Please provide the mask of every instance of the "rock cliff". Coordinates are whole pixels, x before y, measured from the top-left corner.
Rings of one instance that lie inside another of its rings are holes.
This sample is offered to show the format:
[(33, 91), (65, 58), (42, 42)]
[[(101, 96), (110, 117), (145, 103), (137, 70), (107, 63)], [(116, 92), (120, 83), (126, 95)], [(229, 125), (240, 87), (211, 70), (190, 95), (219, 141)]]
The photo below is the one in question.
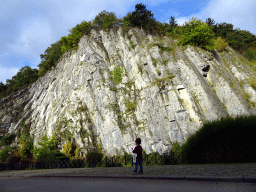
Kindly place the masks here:
[[(0, 100), (0, 125), (2, 129), (7, 129), (8, 133), (19, 133), (21, 129), (20, 122), (25, 122), (25, 126), (34, 137), (34, 145), (36, 145), (41, 136), (46, 133), (50, 136), (54, 134), (61, 135), (62, 139), (60, 150), (70, 136), (72, 139), (72, 144), (82, 148), (82, 155), (86, 155), (88, 149), (94, 149), (100, 142), (105, 155), (110, 156), (117, 154), (123, 155), (124, 151), (130, 153), (137, 137), (141, 138), (143, 150), (148, 154), (156, 151), (160, 154), (170, 151), (172, 145), (176, 140), (181, 145), (205, 123), (229, 115), (235, 117), (239, 115), (251, 115), (256, 114), (255, 109), (256, 93), (248, 82), (248, 78), (255, 78), (255, 73), (249, 66), (243, 57), (228, 46), (226, 51), (220, 53), (216, 51), (212, 53), (194, 46), (175, 46), (177, 41), (166, 37), (161, 38), (145, 34), (144, 30), (134, 29), (125, 34), (120, 27), (118, 31), (103, 31), (97, 32), (93, 30), (89, 36), (83, 36), (80, 41), (78, 50), (74, 52), (66, 52), (59, 60), (54, 68), (27, 88), (16, 92), (7, 97)], [(174, 51), (166, 51), (163, 47), (171, 47)]]

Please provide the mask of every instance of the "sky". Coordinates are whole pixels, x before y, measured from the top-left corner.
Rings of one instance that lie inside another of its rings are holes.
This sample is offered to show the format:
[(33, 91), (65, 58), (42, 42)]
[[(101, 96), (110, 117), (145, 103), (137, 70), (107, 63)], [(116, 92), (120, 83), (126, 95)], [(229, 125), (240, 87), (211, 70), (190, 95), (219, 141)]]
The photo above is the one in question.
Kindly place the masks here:
[(214, 20), (215, 24), (224, 22), (233, 24), (235, 29), (246, 30), (256, 35), (256, 0), (139, 0), (83, 0), (0, 0), (0, 82), (6, 84), (6, 79), (12, 79), (22, 67), (27, 66), (38, 69), (38, 65), (41, 61), (40, 54), (44, 54), (45, 50), (52, 44), (57, 42), (63, 36), (67, 36), (70, 34), (69, 30), (84, 21), (92, 21), (98, 13), (104, 10), (115, 13), (118, 18), (126, 16), (128, 12), (134, 12), (136, 3), (142, 3), (147, 6), (145, 8), (153, 13), (156, 20), (162, 23), (169, 22), (171, 16), (175, 17), (178, 25), (182, 25), (186, 22), (188, 22), (194, 17), (204, 22), (209, 18)]

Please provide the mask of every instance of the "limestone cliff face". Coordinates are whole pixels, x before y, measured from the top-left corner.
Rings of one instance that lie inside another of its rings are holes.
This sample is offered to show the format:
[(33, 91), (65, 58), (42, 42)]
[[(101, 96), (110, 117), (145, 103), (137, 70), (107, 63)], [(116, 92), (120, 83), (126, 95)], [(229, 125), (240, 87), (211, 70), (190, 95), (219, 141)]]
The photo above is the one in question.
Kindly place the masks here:
[[(228, 51), (211, 53), (199, 48), (192, 46), (183, 47), (179, 46), (171, 52), (160, 50), (158, 46), (153, 46), (148, 49), (150, 43), (157, 42), (162, 39), (148, 35), (143, 30), (133, 29), (125, 35), (121, 28), (116, 32), (92, 31), (91, 35), (82, 37), (79, 43), (79, 49), (74, 53), (66, 52), (53, 69), (26, 89), (15, 93), (8, 97), (0, 100), (0, 126), (7, 129), (9, 133), (18, 133), (21, 128), (20, 123), (25, 122), (27, 128), (34, 137), (34, 145), (45, 132), (50, 136), (55, 133), (62, 136), (61, 149), (67, 141), (67, 138), (71, 135), (74, 144), (82, 149), (82, 154), (86, 155), (88, 149), (95, 148), (100, 142), (104, 153), (109, 156), (126, 152), (130, 153), (137, 137), (141, 138), (143, 148), (148, 154), (156, 151), (161, 154), (171, 150), (173, 142), (178, 141), (181, 145), (205, 123), (229, 115), (234, 117), (238, 115), (251, 115), (256, 114), (254, 107), (248, 107), (248, 101), (251, 103), (256, 102), (256, 91), (248, 84), (248, 78), (256, 76), (239, 54), (228, 46)], [(178, 42), (165, 37), (163, 41), (164, 46), (172, 47)], [(245, 99), (244, 93), (250, 94), (249, 100)]]

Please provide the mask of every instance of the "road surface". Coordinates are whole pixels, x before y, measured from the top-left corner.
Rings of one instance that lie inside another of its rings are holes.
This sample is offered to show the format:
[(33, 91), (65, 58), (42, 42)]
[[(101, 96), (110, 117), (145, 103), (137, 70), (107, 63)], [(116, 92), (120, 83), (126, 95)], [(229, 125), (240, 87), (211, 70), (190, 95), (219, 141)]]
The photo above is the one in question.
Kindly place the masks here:
[(23, 192), (29, 191), (38, 192), (52, 192), (50, 191), (59, 192), (85, 192), (90, 191), (101, 192), (144, 192), (142, 191), (151, 192), (162, 192), (166, 191), (171, 192), (234, 192), (256, 192), (256, 183), (246, 183), (224, 182), (197, 181), (175, 180), (149, 180), (143, 179), (99, 178), (85, 178), (77, 177), (79, 178), (56, 177), (35, 177), (33, 178), (0, 178), (0, 191), (9, 192), (15, 191), (16, 192), (22, 191)]

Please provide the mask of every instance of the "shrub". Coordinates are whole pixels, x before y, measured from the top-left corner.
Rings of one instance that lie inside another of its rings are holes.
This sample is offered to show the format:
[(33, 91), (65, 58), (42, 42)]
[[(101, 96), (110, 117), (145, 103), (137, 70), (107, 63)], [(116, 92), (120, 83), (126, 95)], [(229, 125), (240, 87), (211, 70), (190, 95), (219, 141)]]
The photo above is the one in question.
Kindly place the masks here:
[(33, 152), (34, 155), (38, 161), (49, 161), (56, 160), (57, 158), (57, 154), (59, 154), (59, 153), (56, 149), (56, 145), (57, 141), (55, 137), (53, 136), (50, 140), (46, 135), (41, 138), (42, 140), (42, 142), (38, 142), (39, 145), (41, 145), (41, 148), (34, 147)]
[(3, 136), (1, 139), (1, 144), (0, 145), (2, 146), (6, 146), (11, 144), (11, 143), (15, 138), (15, 134), (10, 134), (6, 136)]
[(17, 156), (11, 155), (13, 156), (8, 156), (6, 160), (7, 168), (10, 170), (15, 169), (15, 168), (19, 163), (21, 159), (19, 156)]
[(251, 47), (247, 49), (245, 53), (245, 57), (250, 61), (256, 60), (256, 48), (253, 48)]
[(94, 167), (98, 164), (101, 163), (103, 155), (102, 154), (98, 152), (95, 152), (91, 151), (93, 152), (88, 152), (86, 156), (86, 162), (89, 162), (89, 167), (92, 167), (90, 166)]
[(21, 137), (20, 138), (21, 149), (20, 150), (20, 155), (23, 159), (24, 157), (27, 158), (32, 157), (33, 153), (33, 140), (31, 136), (27, 133), (22, 133)]
[(71, 149), (71, 143), (68, 141), (63, 148), (62, 153), (66, 155), (67, 157), (71, 157), (71, 153), (70, 155)]
[(234, 31), (227, 33), (226, 40), (232, 48), (236, 49), (235, 50), (240, 52), (241, 54), (243, 50), (246, 50), (246, 46), (247, 46), (242, 36), (239, 35), (237, 31)]
[(181, 163), (181, 147), (177, 141), (175, 141), (175, 142), (172, 146), (171, 152), (174, 153), (174, 159), (178, 161), (174, 163), (179, 163), (177, 164)]
[(32, 168), (34, 163), (36, 163), (36, 160), (33, 158), (23, 158), (22, 160), (21, 158), (20, 165), (20, 169), (24, 170), (25, 169), (31, 169)]
[(193, 17), (192, 19), (189, 23), (185, 22), (185, 25), (181, 27), (181, 29), (182, 33), (181, 38), (177, 44), (178, 45), (186, 45), (188, 44), (198, 46), (203, 48), (209, 51), (214, 49), (214, 34), (211, 27), (210, 27), (206, 24), (200, 20), (195, 20)]
[(0, 170), (6, 170), (6, 163), (0, 163)]
[(76, 159), (78, 159), (80, 154), (80, 147), (76, 147), (75, 152), (74, 150), (75, 158)]
[(8, 156), (9, 155), (9, 151), (10, 153), (12, 149), (11, 147), (7, 147), (7, 148), (1, 150), (0, 153), (0, 162), (4, 162)]
[(217, 163), (215, 162), (224, 163), (237, 163), (252, 162), (256, 160), (252, 155), (254, 152), (255, 141), (252, 135), (245, 134), (247, 131), (251, 130), (256, 126), (255, 123), (256, 116), (247, 117), (241, 116), (243, 117), (232, 118), (228, 116), (228, 117), (216, 121), (205, 123), (204, 126), (193, 135), (189, 137), (186, 143), (182, 147), (182, 159), (184, 162), (189, 164), (192, 163), (200, 164), (205, 163)]
[(84, 161), (81, 159), (72, 159), (70, 163), (72, 168), (77, 168), (84, 167)]
[(220, 37), (218, 37), (214, 44), (214, 46), (217, 50), (218, 51), (222, 52), (228, 45), (228, 43), (227, 43)]

